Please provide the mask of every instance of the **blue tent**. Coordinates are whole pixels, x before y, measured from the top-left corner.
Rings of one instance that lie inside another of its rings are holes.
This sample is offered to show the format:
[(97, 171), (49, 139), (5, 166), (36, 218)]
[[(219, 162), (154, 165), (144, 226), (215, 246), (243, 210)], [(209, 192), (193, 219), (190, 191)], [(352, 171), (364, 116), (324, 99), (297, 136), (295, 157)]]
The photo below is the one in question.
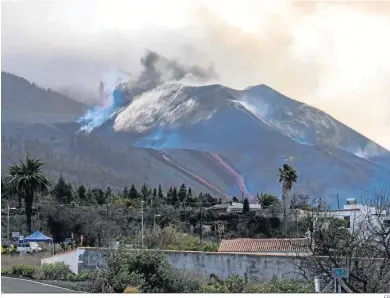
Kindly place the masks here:
[(34, 233), (29, 236), (24, 238), (23, 241), (26, 242), (53, 242), (53, 239), (47, 236), (46, 236), (40, 232), (39, 231), (35, 231)]

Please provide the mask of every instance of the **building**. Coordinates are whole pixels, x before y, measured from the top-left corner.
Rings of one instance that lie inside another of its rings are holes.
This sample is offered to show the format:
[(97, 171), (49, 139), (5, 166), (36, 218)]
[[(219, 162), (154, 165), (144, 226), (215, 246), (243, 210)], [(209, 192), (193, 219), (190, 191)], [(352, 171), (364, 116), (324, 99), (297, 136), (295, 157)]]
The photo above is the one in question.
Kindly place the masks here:
[[(231, 203), (220, 204), (214, 205), (207, 209), (211, 211), (211, 212), (215, 214), (228, 213), (242, 213), (243, 211), (243, 203), (233, 202), (229, 202)], [(262, 208), (260, 204), (249, 204), (249, 210), (252, 212), (256, 212), (262, 210)]]
[(311, 243), (309, 238), (301, 238), (279, 239), (271, 238), (263, 239), (241, 238), (226, 240), (222, 240), (218, 252), (250, 253), (263, 254), (276, 254), (299, 255), (306, 255), (310, 253), (310, 247)]
[(357, 199), (353, 198), (348, 198), (346, 204), (343, 209), (335, 210), (329, 210), (325, 212), (321, 212), (319, 216), (328, 217), (332, 217), (342, 219), (346, 221), (348, 230), (352, 233), (360, 229), (368, 230), (368, 224), (372, 225), (373, 224), (378, 226), (382, 223), (386, 226), (390, 227), (390, 218), (387, 214), (385, 210), (379, 210), (375, 207), (368, 206), (357, 203)]
[[(242, 213), (243, 211), (243, 203), (232, 202), (228, 205), (227, 210), (227, 212), (230, 213)], [(260, 211), (262, 208), (260, 204), (249, 204), (249, 210), (253, 212)]]

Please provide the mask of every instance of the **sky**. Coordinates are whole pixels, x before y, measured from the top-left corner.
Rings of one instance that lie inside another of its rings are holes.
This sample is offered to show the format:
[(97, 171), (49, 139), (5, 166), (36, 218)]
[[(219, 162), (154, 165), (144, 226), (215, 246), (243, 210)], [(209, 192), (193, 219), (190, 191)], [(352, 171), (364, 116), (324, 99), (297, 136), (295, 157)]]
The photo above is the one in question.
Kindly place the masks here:
[(390, 150), (390, 1), (324, 1), (242, 0), (238, 1), (204, 0), (122, 0), (71, 0), (65, 1), (3, 0), (1, 18), (2, 33), (1, 44), (2, 69), (24, 77), (41, 85), (69, 92), (83, 100), (90, 100), (98, 97), (99, 81), (106, 72), (115, 69), (133, 73), (140, 71), (140, 58), (150, 49), (170, 58), (183, 62), (206, 67), (212, 63), (220, 83), (233, 88), (241, 89), (252, 85), (265, 84), (292, 98), (319, 108)]

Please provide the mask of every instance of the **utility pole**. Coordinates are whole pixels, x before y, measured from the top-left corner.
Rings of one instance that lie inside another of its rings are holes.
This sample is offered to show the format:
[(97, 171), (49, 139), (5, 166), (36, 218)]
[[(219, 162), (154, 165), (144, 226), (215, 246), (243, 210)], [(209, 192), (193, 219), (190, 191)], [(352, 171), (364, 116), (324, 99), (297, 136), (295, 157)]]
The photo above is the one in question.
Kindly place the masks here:
[(16, 210), (16, 208), (10, 208), (9, 203), (7, 206), (7, 236), (6, 238), (9, 243), (10, 233), (9, 229), (10, 227), (10, 210)]
[(9, 242), (9, 233), (10, 217), (10, 208), (8, 204), (7, 207), (7, 242)]
[(199, 231), (200, 235), (199, 233), (200, 241), (200, 246), (201, 248), (203, 244), (202, 233), (202, 197), (200, 197), (200, 233)]
[(336, 196), (337, 196), (338, 210), (340, 210), (340, 199), (339, 201), (340, 197), (339, 199), (339, 193), (337, 193)]
[(141, 201), (141, 250), (144, 246), (144, 224), (143, 209), (143, 205), (144, 201), (142, 199)]

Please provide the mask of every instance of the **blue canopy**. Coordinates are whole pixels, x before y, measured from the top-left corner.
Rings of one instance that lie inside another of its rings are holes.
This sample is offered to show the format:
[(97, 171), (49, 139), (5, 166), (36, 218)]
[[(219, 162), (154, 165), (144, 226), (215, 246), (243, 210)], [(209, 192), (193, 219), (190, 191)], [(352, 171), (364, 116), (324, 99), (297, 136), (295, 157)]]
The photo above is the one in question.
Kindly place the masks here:
[(24, 238), (23, 241), (36, 242), (52, 242), (53, 240), (53, 239), (47, 236), (46, 236), (40, 232), (39, 231), (35, 231), (34, 233), (29, 236)]

